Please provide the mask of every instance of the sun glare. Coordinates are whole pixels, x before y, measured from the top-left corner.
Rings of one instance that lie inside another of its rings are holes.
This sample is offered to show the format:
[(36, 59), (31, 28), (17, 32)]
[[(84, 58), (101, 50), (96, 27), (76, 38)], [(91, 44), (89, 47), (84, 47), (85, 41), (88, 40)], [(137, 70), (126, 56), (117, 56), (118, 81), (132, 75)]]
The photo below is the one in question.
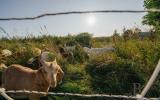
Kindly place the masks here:
[(96, 21), (94, 16), (88, 16), (87, 21), (88, 25), (93, 26), (95, 24), (95, 20)]

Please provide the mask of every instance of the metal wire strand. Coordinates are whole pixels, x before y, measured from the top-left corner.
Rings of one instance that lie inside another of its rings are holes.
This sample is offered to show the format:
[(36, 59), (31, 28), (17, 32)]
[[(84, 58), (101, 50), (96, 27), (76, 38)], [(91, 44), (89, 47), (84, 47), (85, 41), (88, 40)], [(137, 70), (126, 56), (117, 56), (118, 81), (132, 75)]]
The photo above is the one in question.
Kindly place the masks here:
[(74, 11), (64, 12), (50, 13), (46, 13), (42, 14), (32, 17), (16, 17), (4, 18), (0, 18), (0, 21), (4, 21), (15, 20), (33, 20), (41, 18), (47, 16), (51, 16), (64, 15), (75, 14), (79, 14), (94, 13), (138, 13), (153, 12), (160, 12), (160, 9), (148, 9), (146, 10), (100, 10), (86, 11)]
[[(46, 92), (32, 91), (24, 90), (20, 90), (14, 91), (16, 90), (5, 91), (5, 89), (4, 88), (0, 88), (0, 91), (2, 92), (0, 92), (3, 97), (7, 98), (7, 100), (14, 100), (7, 95), (6, 94), (6, 93), (9, 94), (20, 94), (18, 93), (23, 94), (23, 93), (26, 94), (34, 94), (45, 95), (60, 96), (68, 96), (83, 97), (88, 97), (86, 98), (93, 97), (98, 97), (111, 98), (115, 98), (119, 99), (117, 98), (122, 99), (139, 99), (139, 97), (135, 96), (120, 95), (115, 95), (101, 94), (85, 94), (71, 93), (60, 93), (50, 92)], [(156, 100), (159, 98), (141, 98), (141, 100)], [(2, 95), (2, 93), (5, 94), (5, 95)]]

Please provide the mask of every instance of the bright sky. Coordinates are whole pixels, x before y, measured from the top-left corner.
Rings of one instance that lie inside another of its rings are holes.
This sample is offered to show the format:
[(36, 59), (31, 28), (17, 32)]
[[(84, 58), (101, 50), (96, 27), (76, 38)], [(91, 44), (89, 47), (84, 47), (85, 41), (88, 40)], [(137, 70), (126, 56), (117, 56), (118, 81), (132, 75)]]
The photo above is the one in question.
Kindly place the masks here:
[[(120, 32), (122, 31), (123, 27), (130, 28), (137, 26), (143, 28), (142, 23), (141, 25), (142, 17), (146, 14), (142, 13), (134, 14), (125, 13), (121, 14), (117, 13), (105, 13), (107, 14), (101, 13), (103, 14), (97, 13), (99, 14), (88, 14), (70, 15), (66, 15), (47, 17), (42, 18), (37, 20), (25, 21), (0, 21), (0, 27), (1, 27), (6, 30), (6, 32), (10, 34), (10, 35), (23, 36), (27, 34), (27, 33), (31, 33), (35, 35), (41, 35), (40, 32), (45, 32), (46, 32), (44, 26), (46, 26), (48, 33), (54, 35), (67, 35), (68, 33), (72, 34), (76, 34), (82, 32), (86, 32), (93, 33), (95, 37), (96, 36), (108, 36), (112, 34), (115, 29), (117, 29), (119, 33)], [(113, 9), (126, 10), (124, 9), (131, 10), (143, 10), (143, 0), (0, 0), (0, 17), (24, 17), (35, 16), (43, 13), (50, 12), (55, 13), (53, 12), (75, 11), (96, 10), (108, 10)], [(0, 31), (0, 37), (5, 36), (7, 36)], [(41, 29), (42, 26), (43, 30), (43, 31)]]

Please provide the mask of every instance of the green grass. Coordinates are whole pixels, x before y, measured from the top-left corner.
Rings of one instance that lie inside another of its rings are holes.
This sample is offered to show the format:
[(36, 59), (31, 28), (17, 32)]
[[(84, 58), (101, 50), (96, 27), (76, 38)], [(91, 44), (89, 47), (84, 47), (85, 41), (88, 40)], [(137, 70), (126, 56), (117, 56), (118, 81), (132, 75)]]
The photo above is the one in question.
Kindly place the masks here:
[[(50, 89), (50, 91), (59, 92), (83, 93), (86, 94), (96, 93), (119, 94), (124, 94), (133, 95), (133, 83), (139, 82), (143, 87), (148, 80), (154, 69), (160, 57), (160, 42), (158, 39), (152, 42), (149, 38), (143, 39), (130, 39), (124, 42), (123, 39), (117, 40), (116, 43), (112, 43), (112, 38), (94, 38), (89, 35), (84, 35), (84, 32), (82, 35), (61, 37), (49, 36), (37, 37), (21, 39), (10, 39), (12, 40), (4, 39), (0, 39), (0, 53), (3, 49), (7, 49), (13, 52), (13, 55), (6, 57), (0, 55), (0, 63), (4, 63), (8, 65), (15, 63), (25, 65), (28, 59), (35, 56), (32, 51), (33, 48), (39, 48), (44, 51), (48, 51), (53, 52), (54, 56), (56, 56), (58, 62), (62, 68), (64, 70), (65, 74), (63, 82), (54, 89)], [(107, 45), (115, 47), (115, 51), (109, 52), (99, 55), (94, 55), (89, 59), (84, 52), (82, 46), (103, 47)], [(74, 51), (72, 51), (74, 56), (73, 55), (74, 60), (69, 57), (67, 58), (62, 57), (59, 53), (59, 48), (60, 46), (64, 47), (64, 44), (71, 45), (76, 45), (77, 49)], [(146, 96), (160, 96), (160, 85), (159, 76), (150, 92), (152, 92)], [(56, 97), (49, 96), (48, 99), (51, 100), (54, 98), (56, 100), (65, 100), (84, 99), (86, 98), (68, 97), (60, 97), (56, 96)], [(83, 39), (89, 39), (84, 42)], [(35, 65), (35, 69), (37, 68)]]

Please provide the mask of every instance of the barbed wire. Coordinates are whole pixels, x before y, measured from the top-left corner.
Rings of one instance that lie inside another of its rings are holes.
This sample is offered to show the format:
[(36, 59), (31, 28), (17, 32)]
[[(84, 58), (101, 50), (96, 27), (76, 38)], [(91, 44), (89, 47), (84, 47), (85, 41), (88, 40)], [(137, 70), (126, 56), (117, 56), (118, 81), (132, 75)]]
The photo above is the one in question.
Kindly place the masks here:
[(114, 98), (118, 98), (133, 99), (138, 99), (136, 97), (132, 96), (118, 95), (114, 95), (100, 94), (84, 94), (70, 93), (61, 93), (47, 92), (48, 93), (44, 92), (32, 91), (23, 90), (19, 90), (17, 91), (6, 91), (6, 93), (19, 93), (34, 94), (47, 95), (62, 96), (69, 96), (84, 97), (105, 97)]
[[(21, 94), (32, 94), (45, 95), (60, 96), (67, 96), (82, 97), (88, 97), (86, 98), (93, 97), (99, 97), (112, 98), (127, 99), (139, 99), (139, 97), (135, 96), (120, 95), (115, 95), (109, 94), (111, 95), (105, 94), (85, 94), (71, 93), (62, 93), (48, 92), (42, 92), (34, 91), (22, 90), (18, 90), (14, 91), (16, 90), (5, 91), (5, 89), (1, 88), (0, 91), (1, 95), (2, 93), (5, 94), (5, 93), (10, 94), (18, 94), (16, 93)], [(141, 100), (156, 100), (159, 98), (141, 98)], [(6, 97), (6, 95), (2, 95), (3, 97), (7, 98), (8, 98), (8, 96)], [(14, 100), (10, 98), (8, 99), (6, 100)]]
[(64, 12), (50, 13), (46, 13), (42, 14), (32, 17), (18, 17), (4, 18), (0, 18), (0, 21), (4, 21), (15, 20), (33, 20), (41, 18), (47, 16), (51, 16), (64, 15), (75, 14), (79, 14), (94, 13), (138, 13), (153, 12), (160, 12), (160, 9), (148, 9), (146, 10), (100, 10), (86, 11), (74, 11)]

